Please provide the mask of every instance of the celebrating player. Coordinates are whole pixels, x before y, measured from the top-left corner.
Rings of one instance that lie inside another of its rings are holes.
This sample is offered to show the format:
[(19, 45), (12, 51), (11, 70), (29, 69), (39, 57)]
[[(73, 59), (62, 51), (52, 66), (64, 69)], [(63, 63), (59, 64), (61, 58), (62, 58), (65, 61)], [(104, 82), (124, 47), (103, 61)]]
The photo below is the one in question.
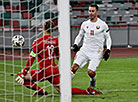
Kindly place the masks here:
[[(44, 25), (44, 26), (43, 30), (44, 36), (34, 41), (32, 45), (32, 50), (30, 54), (30, 56), (27, 62), (25, 67), (21, 73), (17, 73), (18, 77), (16, 79), (17, 82), (33, 90), (36, 90), (33, 95), (47, 95), (48, 93), (48, 92), (41, 88), (36, 84), (35, 83), (36, 81), (40, 82), (46, 80), (48, 80), (56, 89), (59, 93), (60, 89), (59, 85), (60, 83), (59, 70), (57, 65), (55, 63), (54, 58), (59, 59), (58, 39), (52, 36), (51, 36), (50, 32), (51, 32), (54, 26), (54, 24), (51, 20), (47, 20)], [(72, 94), (88, 94), (90, 93), (86, 91), (88, 90), (84, 90), (77, 88), (72, 88)], [(39, 65), (39, 69), (31, 70), (29, 72), (29, 70), (33, 63), (35, 59), (35, 57), (37, 57)]]
[[(109, 60), (108, 59), (110, 54), (111, 44), (111, 40), (109, 32), (109, 29), (106, 23), (99, 18), (97, 17), (98, 13), (98, 6), (95, 4), (91, 4), (89, 7), (88, 12), (89, 16), (89, 20), (83, 22), (80, 29), (79, 33), (75, 39), (75, 41), (72, 48), (73, 50), (73, 51), (77, 52), (71, 69), (74, 77), (76, 71), (77, 71), (79, 67), (82, 68), (89, 60), (89, 64), (87, 72), (90, 77), (90, 84), (87, 90), (89, 92), (92, 94), (95, 86), (96, 78), (96, 70), (102, 58), (102, 56), (105, 61)], [(79, 49), (78, 45), (83, 37), (84, 36), (83, 44), (79, 51)], [(103, 50), (104, 42), (106, 39), (106, 46), (107, 48), (104, 54), (103, 55)]]

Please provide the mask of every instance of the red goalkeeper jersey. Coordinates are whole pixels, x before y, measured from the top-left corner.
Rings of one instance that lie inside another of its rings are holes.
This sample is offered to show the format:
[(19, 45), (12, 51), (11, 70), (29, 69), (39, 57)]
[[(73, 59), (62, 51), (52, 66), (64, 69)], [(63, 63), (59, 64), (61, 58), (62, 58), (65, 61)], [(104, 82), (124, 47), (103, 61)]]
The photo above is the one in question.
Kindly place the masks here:
[(44, 35), (44, 36), (34, 41), (32, 45), (32, 50), (30, 54), (30, 56), (23, 71), (24, 75), (25, 75), (30, 68), (35, 59), (36, 56), (39, 64), (39, 69), (51, 67), (49, 66), (53, 65), (51, 66), (56, 66), (54, 59), (57, 58), (58, 60), (59, 54), (58, 44), (58, 40), (57, 38), (50, 35)]
[(32, 45), (32, 52), (36, 54), (37, 56), (37, 57), (39, 64), (39, 68), (42, 69), (40, 68), (45, 68), (51, 65), (55, 66), (56, 65), (54, 61), (54, 59), (58, 57), (59, 56), (58, 43), (58, 39), (55, 37), (48, 35), (44, 35), (44, 36), (34, 41)]

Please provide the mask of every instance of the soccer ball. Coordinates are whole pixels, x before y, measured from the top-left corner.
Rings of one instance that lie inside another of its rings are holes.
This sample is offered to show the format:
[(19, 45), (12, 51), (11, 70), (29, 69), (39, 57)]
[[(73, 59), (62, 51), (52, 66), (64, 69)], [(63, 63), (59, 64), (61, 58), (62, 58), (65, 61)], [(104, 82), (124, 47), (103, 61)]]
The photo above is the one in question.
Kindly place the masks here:
[(15, 47), (21, 48), (24, 44), (25, 41), (23, 36), (19, 35), (15, 35), (14, 37), (13, 35), (12, 41), (12, 45)]

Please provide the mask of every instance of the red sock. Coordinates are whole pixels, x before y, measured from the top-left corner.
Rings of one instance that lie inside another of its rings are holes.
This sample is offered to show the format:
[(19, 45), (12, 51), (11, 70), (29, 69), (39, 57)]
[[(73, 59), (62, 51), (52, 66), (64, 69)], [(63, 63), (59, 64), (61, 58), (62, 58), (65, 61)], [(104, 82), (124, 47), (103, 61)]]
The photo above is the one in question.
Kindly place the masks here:
[(84, 95), (88, 95), (89, 93), (85, 90), (78, 88), (72, 88), (72, 94)]
[(40, 91), (38, 92), (44, 93), (45, 91), (36, 84), (33, 82), (29, 81), (25, 81), (24, 83), (24, 87), (25, 86), (30, 89)]

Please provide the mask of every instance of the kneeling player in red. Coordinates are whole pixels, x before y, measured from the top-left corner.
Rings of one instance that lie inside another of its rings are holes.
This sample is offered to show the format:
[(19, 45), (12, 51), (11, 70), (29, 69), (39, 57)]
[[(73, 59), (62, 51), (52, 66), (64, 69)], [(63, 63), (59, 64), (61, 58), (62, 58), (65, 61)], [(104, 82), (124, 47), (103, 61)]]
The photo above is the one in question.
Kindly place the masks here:
[[(41, 82), (47, 80), (55, 87), (58, 92), (60, 92), (60, 86), (59, 88), (60, 80), (59, 71), (58, 67), (55, 62), (55, 58), (58, 59), (59, 57), (58, 39), (55, 37), (51, 36), (51, 32), (54, 26), (54, 23), (50, 20), (46, 20), (48, 21), (45, 21), (43, 30), (44, 36), (35, 40), (32, 45), (32, 50), (30, 54), (30, 56), (27, 62), (25, 67), (21, 73), (17, 73), (18, 77), (16, 79), (17, 82), (33, 90), (37, 90), (36, 91), (33, 95), (47, 95), (48, 93), (48, 92), (38, 86), (35, 82)], [(86, 90), (81, 89), (77, 88), (72, 88), (72, 94), (80, 94), (89, 95), (90, 93)], [(37, 58), (39, 65), (39, 69), (31, 70), (29, 72), (29, 70), (33, 63), (36, 57), (38, 57)]]

